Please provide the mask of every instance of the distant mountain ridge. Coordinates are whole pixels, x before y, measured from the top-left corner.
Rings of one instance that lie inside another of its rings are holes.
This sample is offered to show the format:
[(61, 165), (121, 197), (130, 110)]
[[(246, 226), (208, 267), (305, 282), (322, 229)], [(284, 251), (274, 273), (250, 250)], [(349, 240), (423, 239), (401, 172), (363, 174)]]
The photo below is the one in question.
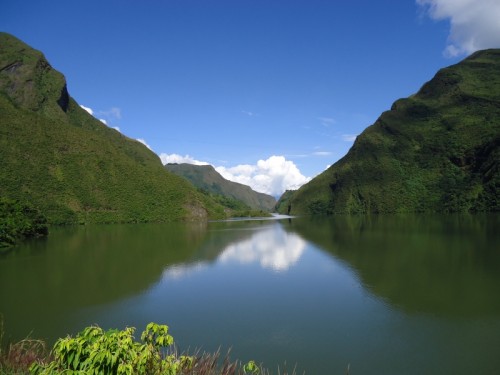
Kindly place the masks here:
[(347, 154), (327, 170), (293, 193), (288, 193), (278, 202), (279, 212), (297, 214), (432, 212), (459, 212), (500, 211), (500, 49), (492, 49), (476, 52), (458, 64), (442, 69), (414, 95), (408, 98), (397, 100), (389, 111), (384, 112), (375, 123), (361, 133)]
[(82, 109), (69, 94), (64, 76), (52, 68), (42, 53), (33, 49), (15, 37), (6, 33), (0, 33), (0, 198), (29, 202), (40, 210), (51, 223), (130, 222), (186, 220), (201, 220), (224, 217), (223, 207), (198, 192), (183, 179), (165, 170), (158, 156), (138, 142), (105, 125)]
[(195, 186), (211, 193), (226, 196), (241, 201), (253, 209), (266, 211), (270, 212), (274, 210), (276, 202), (275, 198), (269, 195), (252, 190), (249, 186), (231, 181), (224, 178), (217, 172), (213, 166), (209, 165), (197, 165), (182, 163), (180, 164), (166, 164), (164, 168), (175, 174), (183, 177), (190, 181)]

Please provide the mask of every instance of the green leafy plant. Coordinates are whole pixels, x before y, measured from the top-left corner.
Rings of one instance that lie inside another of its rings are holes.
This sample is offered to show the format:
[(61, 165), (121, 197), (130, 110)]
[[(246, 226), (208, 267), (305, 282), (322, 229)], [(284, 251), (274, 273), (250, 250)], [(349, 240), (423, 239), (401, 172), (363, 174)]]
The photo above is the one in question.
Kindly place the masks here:
[(259, 374), (260, 370), (260, 369), (256, 363), (252, 360), (251, 360), (243, 366), (244, 373), (247, 374), (251, 374), (255, 375)]
[[(46, 349), (45, 341), (27, 338), (4, 348), (1, 344), (3, 333), (3, 320), (0, 314), (0, 374), (18, 375), (37, 374), (41, 375), (72, 374), (106, 374), (199, 375), (270, 375), (269, 371), (250, 361), (243, 365), (240, 361), (230, 361), (229, 352), (222, 358), (219, 350), (214, 353), (201, 353), (197, 351), (192, 355), (180, 355), (173, 349), (174, 343), (173, 337), (168, 334), (168, 326), (149, 322), (141, 336), (141, 341), (135, 341), (134, 336), (135, 328), (127, 328), (123, 330), (111, 329), (106, 331), (98, 326), (87, 327), (74, 337), (61, 338), (54, 345), (50, 353)], [(284, 370), (283, 375), (289, 374)]]
[(193, 357), (185, 356), (177, 356), (173, 354), (166, 354), (166, 348), (171, 347), (174, 343), (173, 337), (168, 334), (168, 326), (149, 323), (141, 336), (141, 342), (135, 341), (133, 335), (136, 329), (130, 327), (120, 331), (115, 329), (105, 331), (96, 325), (88, 327), (74, 337), (61, 338), (56, 342), (52, 351), (53, 361), (46, 363), (34, 362), (30, 368), (30, 373), (40, 375), (57, 373), (78, 374), (155, 374), (175, 375), (182, 370), (188, 370), (193, 364)]

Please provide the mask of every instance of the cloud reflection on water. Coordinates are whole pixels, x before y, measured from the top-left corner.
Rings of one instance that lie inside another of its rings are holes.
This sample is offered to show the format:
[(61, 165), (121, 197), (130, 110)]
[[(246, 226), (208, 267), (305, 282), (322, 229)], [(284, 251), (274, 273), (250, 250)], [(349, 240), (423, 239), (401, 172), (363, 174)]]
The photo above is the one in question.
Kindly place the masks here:
[(306, 242), (297, 235), (292, 233), (285, 232), (280, 225), (274, 225), (256, 233), (250, 238), (237, 243), (229, 244), (218, 257), (219, 262), (225, 263), (235, 261), (242, 264), (248, 264), (257, 262), (264, 268), (271, 269), (275, 271), (286, 271), (298, 261), (302, 255), (306, 246)]
[(208, 263), (204, 262), (199, 262), (191, 264), (185, 264), (183, 263), (170, 266), (165, 269), (162, 276), (162, 280), (166, 278), (175, 280), (177, 279), (181, 279), (185, 276), (199, 271), (207, 267)]
[[(216, 259), (216, 263), (224, 264), (237, 263), (245, 265), (246, 264), (258, 263), (263, 269), (270, 269), (276, 272), (284, 272), (298, 262), (306, 247), (306, 242), (298, 235), (284, 231), (280, 224), (276, 224), (257, 231), (249, 238), (236, 242), (230, 244), (223, 248)], [(210, 263), (204, 259), (195, 263), (189, 264), (183, 263), (172, 265), (166, 268), (163, 273), (163, 278), (174, 279), (180, 279), (190, 274), (195, 273), (207, 268)]]

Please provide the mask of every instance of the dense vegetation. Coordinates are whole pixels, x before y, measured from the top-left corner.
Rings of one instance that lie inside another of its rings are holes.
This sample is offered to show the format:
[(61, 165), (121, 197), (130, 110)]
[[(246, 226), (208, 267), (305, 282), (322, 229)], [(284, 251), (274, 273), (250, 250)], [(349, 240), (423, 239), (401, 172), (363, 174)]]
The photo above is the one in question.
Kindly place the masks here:
[(48, 234), (47, 220), (38, 210), (27, 203), (23, 203), (4, 198), (0, 198), (0, 252), (4, 248), (15, 244), (17, 240), (25, 238), (44, 236)]
[[(413, 96), (395, 102), (390, 111), (384, 112), (375, 123), (359, 135), (347, 155), (321, 174), (295, 192), (289, 202), (292, 214), (373, 213), (412, 212), (471, 212), (500, 210), (500, 50), (486, 50), (477, 52), (458, 64), (441, 70)], [(279, 211), (285, 213), (289, 206), (281, 204)]]
[(129, 222), (187, 220), (194, 220), (224, 217), (223, 207), (198, 191), (183, 179), (166, 171), (157, 156), (143, 145), (106, 126), (82, 109), (68, 94), (64, 76), (53, 69), (40, 52), (36, 51), (9, 34), (0, 33), (0, 157), (2, 163), (0, 170), (0, 196), (15, 200), (28, 201), (40, 209), (50, 223)]
[(206, 190), (202, 188), (198, 188), (198, 191), (224, 207), (225, 215), (232, 218), (239, 217), (269, 217), (273, 216), (268, 211), (260, 209), (254, 209), (250, 207), (241, 201), (225, 195), (221, 194), (214, 193)]
[(295, 194), (295, 190), (286, 190), (281, 196), (276, 204), (275, 209), (276, 211), (281, 213), (284, 214), (290, 214), (291, 210), (291, 200)]
[(183, 177), (190, 181), (195, 186), (211, 194), (218, 196), (224, 196), (231, 200), (243, 202), (247, 208), (254, 210), (273, 211), (276, 201), (274, 197), (263, 193), (256, 192), (248, 186), (238, 183), (226, 180), (215, 170), (213, 166), (207, 165), (177, 164), (168, 164), (164, 167), (171, 172)]
[(0, 350), (0, 372), (7, 374), (101, 374), (174, 375), (178, 374), (211, 375), (257, 374), (261, 372), (261, 368), (253, 361), (243, 364), (239, 362), (230, 362), (228, 358), (219, 364), (219, 352), (213, 354), (191, 355), (180, 355), (173, 349), (174, 339), (168, 332), (168, 326), (149, 323), (141, 336), (141, 341), (136, 341), (134, 336), (135, 328), (127, 328), (122, 331), (113, 329), (106, 331), (97, 326), (91, 326), (84, 329), (74, 337), (61, 338), (55, 343), (51, 353), (47, 353), (44, 342), (37, 340), (27, 339), (11, 346), (4, 353)]

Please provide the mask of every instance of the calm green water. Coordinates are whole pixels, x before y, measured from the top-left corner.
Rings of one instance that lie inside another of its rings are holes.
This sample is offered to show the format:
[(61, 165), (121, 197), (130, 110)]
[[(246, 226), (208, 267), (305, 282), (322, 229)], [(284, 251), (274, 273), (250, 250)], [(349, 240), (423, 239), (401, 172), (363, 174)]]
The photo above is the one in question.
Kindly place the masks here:
[(122, 225), (52, 228), (49, 238), (24, 244), (15, 251), (0, 257), (0, 312), (4, 317), (6, 335), (14, 340), (30, 335), (51, 341), (95, 323), (106, 328), (136, 326), (139, 332), (151, 321), (168, 324), (180, 349), (195, 348), (210, 351), (232, 349), (231, 358), (244, 360), (254, 359), (274, 370), (286, 362), (289, 369), (297, 364), (298, 374), (345, 374), (350, 363), (350, 374), (500, 374), (500, 215), (484, 216), (428, 216), (336, 217), (325, 219), (256, 220), (200, 224)]

